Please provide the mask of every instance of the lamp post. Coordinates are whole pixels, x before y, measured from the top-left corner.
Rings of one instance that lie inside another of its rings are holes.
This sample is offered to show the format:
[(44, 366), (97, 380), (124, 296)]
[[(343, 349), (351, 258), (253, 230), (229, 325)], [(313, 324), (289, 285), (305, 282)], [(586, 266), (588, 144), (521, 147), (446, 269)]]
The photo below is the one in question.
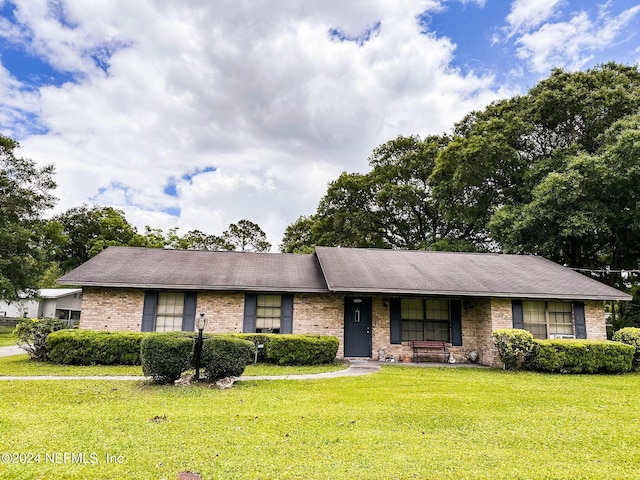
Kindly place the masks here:
[(205, 313), (201, 312), (199, 317), (197, 318), (197, 322), (198, 336), (196, 340), (195, 351), (195, 375), (194, 380), (199, 381), (201, 357), (203, 342), (203, 331), (206, 325), (207, 319)]

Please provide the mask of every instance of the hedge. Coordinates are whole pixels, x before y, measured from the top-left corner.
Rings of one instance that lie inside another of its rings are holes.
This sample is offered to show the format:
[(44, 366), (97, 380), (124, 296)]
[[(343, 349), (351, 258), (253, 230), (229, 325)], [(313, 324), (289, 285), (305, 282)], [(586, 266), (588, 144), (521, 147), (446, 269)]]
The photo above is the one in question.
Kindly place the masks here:
[(331, 336), (296, 334), (269, 334), (251, 333), (249, 334), (233, 334), (234, 337), (245, 339), (254, 343), (254, 355), (255, 353), (255, 345), (259, 343), (265, 346), (258, 350), (257, 361), (278, 364), (301, 365), (314, 365), (333, 362), (335, 360), (339, 344), (338, 338)]
[(179, 332), (174, 333), (150, 333), (144, 336), (141, 342), (141, 363), (144, 375), (153, 377), (156, 382), (165, 383), (170, 383), (180, 378), (183, 372), (190, 368), (194, 347), (194, 341), (192, 337)]
[(140, 357), (141, 341), (146, 334), (141, 332), (120, 332), (77, 330), (60, 330), (49, 335), (46, 342), (50, 360), (56, 363), (71, 365), (141, 365)]
[(525, 368), (536, 371), (560, 373), (623, 373), (631, 370), (635, 349), (631, 346), (616, 342), (588, 340), (534, 340), (534, 349), (525, 363)]
[(619, 330), (614, 333), (612, 340), (618, 342), (633, 346), (635, 350), (633, 362), (633, 368), (636, 370), (640, 370), (640, 328), (628, 327)]
[(201, 367), (203, 371), (202, 377), (212, 380), (216, 380), (228, 377), (238, 377), (242, 375), (246, 366), (253, 362), (254, 354), (254, 344), (250, 341), (238, 338), (228, 335), (217, 335), (206, 338), (203, 342), (201, 361)]

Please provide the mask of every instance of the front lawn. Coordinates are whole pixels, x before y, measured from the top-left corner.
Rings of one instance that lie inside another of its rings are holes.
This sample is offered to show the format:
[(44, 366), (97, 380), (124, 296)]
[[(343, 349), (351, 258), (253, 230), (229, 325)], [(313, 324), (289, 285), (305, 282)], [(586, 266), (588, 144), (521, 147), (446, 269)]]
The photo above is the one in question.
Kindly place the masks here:
[(230, 390), (215, 390), (203, 385), (184, 387), (154, 386), (144, 382), (88, 381), (0, 381), (0, 452), (3, 463), (0, 478), (174, 479), (183, 471), (199, 472), (204, 479), (285, 478), (315, 479), (426, 478), (635, 478), (640, 470), (640, 417), (636, 412), (640, 389), (640, 375), (604, 376), (566, 376), (479, 369), (414, 368), (386, 365), (381, 373), (367, 376), (305, 381), (251, 381), (238, 383)]
[[(83, 366), (61, 365), (48, 362), (38, 362), (30, 361), (27, 353), (8, 357), (0, 357), (0, 376), (36, 376), (57, 375), (80, 376), (100, 376), (143, 375), (141, 366)], [(307, 366), (282, 366), (267, 364), (248, 365), (243, 375), (251, 376), (266, 375), (270, 376), (279, 375), (312, 374), (346, 369), (349, 364), (337, 361), (331, 364)]]
[(12, 333), (15, 327), (5, 326), (0, 326), (0, 347), (7, 346), (16, 346), (16, 337)]

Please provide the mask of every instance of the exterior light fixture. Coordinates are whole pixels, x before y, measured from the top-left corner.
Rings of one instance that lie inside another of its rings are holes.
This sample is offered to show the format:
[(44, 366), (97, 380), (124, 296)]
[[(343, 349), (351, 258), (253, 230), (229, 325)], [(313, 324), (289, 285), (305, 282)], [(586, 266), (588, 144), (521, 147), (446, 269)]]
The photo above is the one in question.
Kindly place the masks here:
[(196, 326), (198, 330), (198, 336), (196, 340), (195, 351), (195, 373), (194, 380), (198, 381), (200, 378), (200, 371), (202, 351), (203, 341), (203, 331), (206, 325), (207, 321), (206, 314), (202, 311), (196, 321)]

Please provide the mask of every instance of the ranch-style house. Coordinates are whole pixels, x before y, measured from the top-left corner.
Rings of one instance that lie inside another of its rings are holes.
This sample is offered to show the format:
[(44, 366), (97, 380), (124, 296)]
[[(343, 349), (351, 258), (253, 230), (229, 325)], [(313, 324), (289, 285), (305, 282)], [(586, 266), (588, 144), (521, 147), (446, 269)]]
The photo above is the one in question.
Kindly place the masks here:
[(206, 331), (219, 333), (238, 332), (258, 332), (333, 335), (340, 340), (338, 357), (397, 360), (414, 356), (413, 342), (445, 346), (440, 361), (466, 362), (473, 360), (486, 365), (499, 365), (490, 333), (501, 328), (525, 328), (537, 338), (561, 338), (606, 339), (604, 301), (631, 300), (629, 295), (541, 257), (518, 255), (317, 247), (312, 254), (251, 253), (111, 247), (59, 279), (60, 284), (82, 286), (83, 305), (80, 329), (127, 331), (194, 331), (195, 316), (203, 311), (208, 319)]

